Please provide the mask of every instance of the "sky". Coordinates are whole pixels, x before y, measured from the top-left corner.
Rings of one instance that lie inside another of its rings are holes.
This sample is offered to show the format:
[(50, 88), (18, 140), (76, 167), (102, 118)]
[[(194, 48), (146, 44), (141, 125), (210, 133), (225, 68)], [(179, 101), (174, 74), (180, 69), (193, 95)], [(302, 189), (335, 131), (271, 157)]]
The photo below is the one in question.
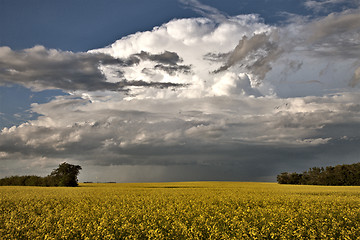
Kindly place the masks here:
[(0, 0), (0, 177), (15, 175), (47, 175), (62, 162), (83, 166), (78, 181), (109, 182), (213, 181), (276, 181), (276, 176), (282, 172), (302, 172), (312, 167), (357, 163), (360, 155), (360, 0), (222, 0), (109, 0), (105, 1), (85, 0)]

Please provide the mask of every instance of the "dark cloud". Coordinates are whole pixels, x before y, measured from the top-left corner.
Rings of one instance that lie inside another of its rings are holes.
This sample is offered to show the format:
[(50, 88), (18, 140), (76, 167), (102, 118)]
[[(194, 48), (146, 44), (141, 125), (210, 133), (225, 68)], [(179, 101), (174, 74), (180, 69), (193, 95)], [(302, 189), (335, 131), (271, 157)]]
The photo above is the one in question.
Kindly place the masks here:
[[(53, 88), (69, 91), (81, 90), (88, 91), (101, 91), (105, 90), (114, 91), (127, 91), (127, 87), (133, 86), (154, 87), (160, 88), (175, 87), (179, 85), (173, 83), (147, 82), (139, 80), (128, 81), (123, 79), (123, 75), (122, 68), (131, 66), (140, 62), (140, 59), (135, 56), (131, 56), (126, 59), (118, 59), (106, 54), (100, 53), (76, 53), (43, 48), (43, 46), (36, 46), (32, 48), (19, 51), (14, 51), (7, 47), (0, 47), (0, 84), (18, 84), (38, 90)], [(165, 52), (164, 54), (156, 55), (142, 54), (151, 60), (168, 63), (172, 65), (181, 60), (175, 53)], [(117, 82), (108, 82), (105, 76), (99, 68), (100, 65), (107, 66), (111, 65), (118, 68), (119, 78)]]
[[(166, 51), (160, 54), (151, 54), (147, 52), (143, 51), (137, 54), (134, 54), (130, 57), (138, 57), (142, 60), (148, 60), (153, 61), (159, 64), (154, 65), (154, 69), (159, 69), (166, 72), (170, 75), (174, 75), (178, 72), (184, 73), (185, 74), (189, 74), (191, 71), (191, 66), (187, 65), (179, 65), (183, 60), (181, 59), (177, 53), (173, 52)], [(145, 74), (151, 75), (155, 74), (149, 69), (147, 68), (142, 70)]]
[(225, 61), (226, 59), (230, 54), (231, 53), (208, 53), (206, 54), (205, 54), (203, 58), (204, 58), (204, 60), (212, 61), (214, 62)]
[(180, 72), (186, 74), (190, 74), (191, 72), (191, 68), (190, 66), (182, 65), (169, 66), (165, 65), (157, 64), (159, 65), (155, 65), (154, 69), (158, 69), (162, 70), (166, 72), (170, 75), (174, 75), (178, 72)]
[(325, 17), (316, 20), (304, 25), (302, 28), (303, 35), (301, 36), (304, 37), (303, 42), (299, 42), (293, 48), (301, 46), (305, 49), (312, 55), (316, 57), (321, 57), (325, 59), (358, 59), (360, 52), (359, 46), (360, 42), (360, 17), (360, 13), (357, 9), (356, 11), (346, 11), (339, 13), (333, 13)]
[[(101, 137), (97, 137), (92, 134), (84, 135), (85, 138), (81, 141), (60, 145), (56, 151), (45, 144), (34, 149), (34, 146), (27, 147), (21, 144), (21, 155), (15, 155), (23, 159), (43, 158), (50, 159), (60, 159), (68, 157), (84, 166), (110, 166), (117, 169), (117, 166), (130, 166), (142, 168), (141, 166), (152, 166), (162, 167), (165, 171), (148, 180), (180, 181), (193, 180), (212, 180), (275, 181), (275, 176), (281, 171), (303, 171), (314, 166), (324, 166), (337, 164), (343, 162), (351, 161), (351, 156), (359, 154), (359, 151), (354, 151), (359, 141), (348, 141), (342, 140), (341, 144), (333, 141), (323, 145), (305, 146), (296, 146), (256, 144), (241, 142), (228, 142), (208, 143), (189, 140), (181, 144), (156, 145), (151, 143), (134, 145), (127, 147), (119, 147), (107, 140), (101, 131), (96, 131)], [(13, 158), (18, 150), (8, 144), (6, 150)], [(128, 178), (123, 181), (137, 180), (141, 181), (142, 173)], [(70, 136), (70, 130), (67, 135), (63, 133), (62, 137)], [(116, 179), (117, 173), (110, 176)], [(189, 175), (187, 171), (194, 172)], [(178, 170), (174, 172), (169, 169)], [(5, 150), (3, 145), (1, 150)], [(105, 126), (96, 126), (102, 128)], [(19, 139), (15, 142), (19, 143)]]
[[(358, 93), (334, 96), (299, 98), (295, 99), (253, 98), (232, 99), (227, 97), (219, 98), (176, 100), (142, 100), (127, 102), (110, 101), (94, 103), (68, 96), (62, 97), (46, 104), (34, 105), (33, 110), (42, 115), (38, 120), (12, 128), (5, 128), (0, 134), (0, 159), (4, 161), (12, 159), (69, 159), (90, 165), (162, 166), (166, 168), (195, 168), (210, 169), (216, 175), (211, 179), (236, 180), (258, 180), (263, 177), (275, 175), (279, 170), (290, 171), (304, 170), (315, 165), (326, 165), (337, 161), (340, 156), (351, 160), (351, 156), (360, 151), (354, 150), (360, 136), (354, 129), (358, 129), (360, 125), (358, 120), (359, 114)], [(204, 173), (202, 180), (211, 176)], [(230, 171), (229, 175), (221, 175), (225, 171)]]
[(316, 42), (331, 36), (336, 36), (337, 38), (339, 34), (344, 34), (351, 31), (360, 31), (360, 17), (359, 10), (348, 13), (347, 12), (338, 14), (333, 13), (328, 15), (328, 16), (317, 21), (311, 24), (311, 28), (312, 34), (310, 37), (310, 42)]
[(178, 55), (177, 53), (173, 52), (166, 51), (160, 54), (151, 54), (147, 52), (143, 51), (141, 51), (141, 52), (137, 54), (133, 54), (132, 56), (141, 58), (143, 60), (149, 60), (164, 64), (171, 65), (177, 65), (177, 63), (182, 62), (182, 60)]
[(235, 48), (229, 55), (226, 64), (221, 67), (213, 73), (218, 73), (224, 71), (237, 64), (239, 64), (244, 67), (249, 71), (257, 76), (262, 80), (265, 78), (266, 73), (270, 71), (271, 69), (270, 63), (278, 59), (282, 52), (283, 52), (275, 42), (271, 41), (272, 36), (265, 33), (260, 34), (256, 34), (249, 39), (246, 35), (243, 38)]
[(244, 36), (242, 40), (240, 40), (238, 45), (236, 46), (234, 50), (230, 55), (224, 70), (225, 70), (230, 67), (242, 60), (249, 55), (249, 53), (257, 51), (257, 50), (265, 47), (270, 49), (272, 45), (269, 41), (270, 37), (264, 33), (261, 34), (257, 34), (250, 38), (250, 39), (246, 36)]
[(98, 67), (100, 63), (111, 65), (123, 64), (121, 61), (105, 54), (94, 54), (80, 53), (64, 52), (56, 50), (48, 50), (41, 46), (36, 46), (32, 48), (19, 51), (13, 51), (9, 48), (3, 46), (0, 50), (0, 80), (2, 84), (19, 84), (37, 89), (46, 88), (58, 88), (66, 90), (103, 90), (107, 89), (116, 90), (117, 88), (116, 84), (105, 82), (105, 77), (101, 72)]
[(171, 88), (181, 87), (185, 87), (188, 85), (186, 84), (180, 84), (169, 82), (146, 82), (141, 80), (137, 80), (129, 81), (125, 80), (118, 83), (117, 84), (120, 88), (125, 89), (130, 86), (141, 87), (147, 87), (164, 88), (168, 88), (173, 87)]

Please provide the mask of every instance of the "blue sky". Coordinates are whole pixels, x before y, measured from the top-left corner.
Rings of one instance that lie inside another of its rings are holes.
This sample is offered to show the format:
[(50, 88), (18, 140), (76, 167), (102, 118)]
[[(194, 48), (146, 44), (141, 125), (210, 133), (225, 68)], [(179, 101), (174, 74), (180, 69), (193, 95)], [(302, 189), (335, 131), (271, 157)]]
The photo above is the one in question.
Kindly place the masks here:
[(182, 9), (177, 1), (156, 0), (151, 2), (147, 1), (133, 1), (129, 0), (119, 1), (110, 0), (102, 4), (97, 1), (88, 1), (84, 0), (74, 1), (45, 1), (41, 0), (25, 1), (1, 1), (1, 27), (5, 32), (1, 40), (2, 45), (10, 46), (14, 49), (20, 49), (32, 47), (35, 45), (42, 45), (51, 48), (74, 51), (86, 51), (90, 49), (103, 47), (126, 35), (139, 31), (150, 30), (154, 27), (177, 17), (192, 17), (196, 15), (188, 10)]
[(359, 0), (315, 0), (293, 1), (278, 0), (234, 1), (160, 0), (88, 1), (0, 0), (0, 162), (0, 177), (23, 174), (45, 174), (64, 161), (83, 165), (82, 181), (158, 181), (219, 180), (274, 181), (277, 173), (284, 171), (303, 171), (310, 167), (358, 162), (359, 124), (360, 39)]

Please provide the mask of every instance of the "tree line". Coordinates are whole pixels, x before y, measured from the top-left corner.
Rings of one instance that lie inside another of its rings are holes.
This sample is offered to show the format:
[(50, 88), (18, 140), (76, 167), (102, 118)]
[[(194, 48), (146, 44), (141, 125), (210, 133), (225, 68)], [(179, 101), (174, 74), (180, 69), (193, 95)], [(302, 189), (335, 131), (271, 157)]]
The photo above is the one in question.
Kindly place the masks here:
[(65, 162), (61, 164), (60, 163), (59, 167), (53, 170), (49, 176), (43, 177), (31, 175), (23, 176), (13, 176), (7, 177), (0, 179), (0, 186), (68, 186), (73, 187), (78, 186), (78, 181), (77, 177), (79, 173), (82, 168), (78, 165), (73, 165)]
[(312, 185), (317, 185), (340, 186), (360, 186), (360, 163), (351, 164), (337, 165), (335, 167), (331, 166), (324, 168), (314, 167), (302, 173), (293, 173), (283, 172), (277, 176), (277, 180), (279, 184), (289, 184)]

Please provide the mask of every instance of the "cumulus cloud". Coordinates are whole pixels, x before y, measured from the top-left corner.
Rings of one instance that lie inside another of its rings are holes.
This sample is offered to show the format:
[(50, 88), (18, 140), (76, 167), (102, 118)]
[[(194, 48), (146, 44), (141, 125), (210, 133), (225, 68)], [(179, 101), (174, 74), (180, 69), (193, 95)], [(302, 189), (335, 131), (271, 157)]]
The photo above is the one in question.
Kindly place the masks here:
[[(229, 67), (237, 61), (245, 62), (245, 58), (252, 62), (244, 67), (234, 67), (230, 72), (236, 86), (235, 91), (232, 89), (225, 94), (246, 95), (262, 95), (254, 86), (254, 82), (260, 82), (271, 68), (269, 63), (276, 59), (275, 54), (276, 50), (270, 49), (275, 47), (273, 34), (269, 40), (273, 28), (265, 24), (255, 15), (244, 15), (225, 19), (220, 23), (207, 18), (185, 19), (174, 20), (150, 31), (133, 34), (117, 41), (109, 47), (90, 51), (109, 54), (116, 58), (138, 57), (142, 60), (139, 64), (123, 69), (122, 73), (125, 78), (140, 78), (146, 81), (156, 79), (161, 82), (166, 80), (180, 84), (185, 84), (188, 88), (183, 88), (171, 93), (170, 95), (180, 97), (196, 97), (218, 95), (218, 88), (227, 89), (219, 85), (222, 83), (226, 84), (228, 74), (224, 71), (215, 71), (225, 65)], [(247, 49), (243, 59), (236, 59), (237, 51), (243, 51), (235, 47), (239, 44), (239, 39), (246, 38), (247, 35), (250, 40), (245, 40)], [(145, 89), (131, 89), (138, 97), (149, 98), (165, 95), (154, 95), (153, 91)], [(103, 71), (109, 75), (113, 74), (112, 67), (104, 66)], [(253, 42), (262, 40), (264, 35), (266, 39), (262, 43), (254, 44)], [(245, 82), (250, 80), (250, 88)], [(224, 56), (223, 59), (213, 56)], [(209, 61), (209, 56), (213, 57)], [(169, 97), (169, 93), (164, 94)]]
[[(328, 84), (327, 89), (342, 88), (347, 87), (352, 78), (351, 72), (355, 71), (353, 64), (358, 58), (359, 51), (357, 47), (359, 43), (357, 23), (358, 17), (355, 10), (342, 12), (317, 19), (300, 21), (281, 27), (275, 27), (264, 24), (257, 15), (244, 15), (232, 17), (228, 17), (220, 22), (205, 18), (174, 20), (150, 31), (133, 34), (117, 41), (109, 47), (91, 51), (109, 54), (116, 58), (127, 58), (131, 56), (142, 56), (142, 62), (135, 66), (125, 69), (122, 73), (125, 78), (140, 78), (146, 81), (153, 79), (160, 81), (167, 79), (172, 82), (188, 86), (171, 93), (156, 94), (156, 96), (198, 97), (203, 96), (224, 95), (224, 90), (234, 87), (225, 94), (246, 95), (268, 95), (275, 94), (282, 95), (281, 89), (293, 88), (292, 82), (305, 83), (310, 86), (298, 88), (302, 93), (306, 89), (317, 95), (324, 94), (323, 87), (314, 84), (320, 83)], [(150, 59), (148, 55), (157, 56), (165, 53), (175, 59), (177, 65), (153, 61), (151, 65), (146, 59)], [(135, 89), (136, 94), (144, 98), (154, 97), (153, 91)], [(246, 87), (241, 89), (246, 78), (250, 81), (251, 88)], [(324, 75), (325, 67), (341, 61), (334, 69), (327, 68)], [(341, 82), (327, 76), (335, 76), (344, 79)], [(311, 79), (303, 79), (303, 75), (309, 75), (312, 74)], [(111, 72), (109, 67), (105, 67), (105, 71)], [(287, 80), (280, 83), (280, 79)], [(345, 69), (340, 73), (339, 69)], [(233, 76), (237, 76), (235, 81)]]

